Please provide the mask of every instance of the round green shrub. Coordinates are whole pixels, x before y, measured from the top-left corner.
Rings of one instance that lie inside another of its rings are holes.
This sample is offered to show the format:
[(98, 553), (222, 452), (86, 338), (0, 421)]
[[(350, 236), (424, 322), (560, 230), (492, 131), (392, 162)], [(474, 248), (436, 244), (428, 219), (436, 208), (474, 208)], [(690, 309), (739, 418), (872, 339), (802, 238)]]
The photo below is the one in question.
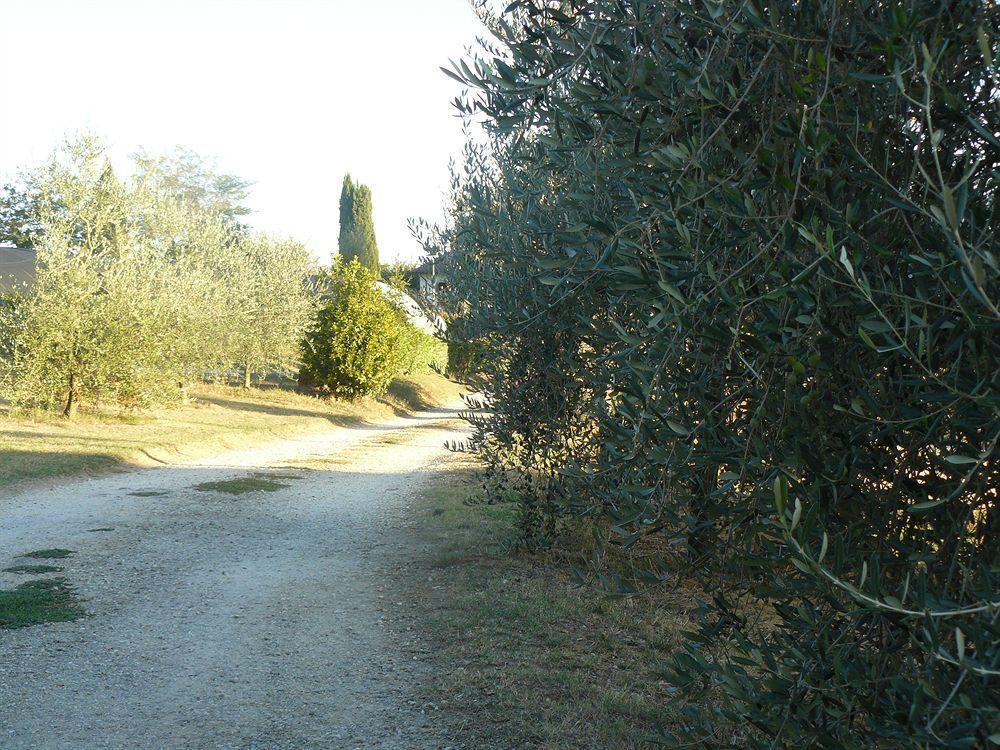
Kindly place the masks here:
[(300, 381), (337, 397), (351, 400), (384, 394), (401, 367), (401, 338), (404, 326), (397, 310), (375, 286), (376, 276), (355, 259), (346, 264), (338, 263), (324, 276), (325, 299), (318, 307), (315, 319), (303, 342)]

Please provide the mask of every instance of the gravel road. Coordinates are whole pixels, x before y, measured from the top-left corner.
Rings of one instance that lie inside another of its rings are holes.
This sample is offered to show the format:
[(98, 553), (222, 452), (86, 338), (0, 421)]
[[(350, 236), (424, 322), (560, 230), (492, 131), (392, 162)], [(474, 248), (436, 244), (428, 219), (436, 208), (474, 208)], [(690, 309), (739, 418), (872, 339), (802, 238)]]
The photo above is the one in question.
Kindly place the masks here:
[[(0, 498), (0, 568), (20, 562), (15, 556), (41, 548), (69, 548), (77, 554), (56, 562), (84, 600), (88, 618), (0, 632), (0, 747), (5, 750), (193, 748), (283, 750), (375, 748), (416, 750), (449, 747), (444, 734), (422, 702), (418, 689), (427, 669), (402, 607), (384, 598), (388, 578), (419, 554), (406, 534), (415, 488), (446, 466), (451, 456), (442, 443), (465, 436), (453, 410), (439, 409), (374, 427), (340, 429), (176, 465), (54, 485)], [(285, 487), (235, 496), (196, 488), (198, 484), (251, 477), (258, 471)], [(28, 578), (0, 572), (0, 588), (8, 588)]]

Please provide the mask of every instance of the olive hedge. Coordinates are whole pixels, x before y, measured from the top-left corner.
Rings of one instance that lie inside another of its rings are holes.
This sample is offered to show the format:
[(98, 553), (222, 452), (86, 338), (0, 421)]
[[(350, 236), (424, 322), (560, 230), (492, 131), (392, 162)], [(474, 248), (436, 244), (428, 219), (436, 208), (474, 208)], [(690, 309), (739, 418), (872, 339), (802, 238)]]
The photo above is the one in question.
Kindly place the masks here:
[[(564, 517), (590, 517), (600, 538), (642, 554), (648, 581), (688, 576), (707, 592), (696, 629), (666, 666), (671, 689), (656, 737), (667, 746), (755, 748), (980, 748), (1000, 744), (997, 460), (1000, 323), (997, 254), (1000, 112), (995, 2), (820, 0), (810, 3), (695, 0), (518, 0), (488, 20), (486, 51), (448, 71), (468, 86), (458, 106), (485, 126), (455, 178), (452, 222), (426, 239), (452, 280), (449, 295), (455, 334), (485, 343), (478, 365), (486, 381), (483, 411), (472, 414), (476, 446), (492, 472), (519, 481), (525, 534), (536, 542), (551, 537)], [(639, 578), (619, 581), (625, 594), (641, 583)]]

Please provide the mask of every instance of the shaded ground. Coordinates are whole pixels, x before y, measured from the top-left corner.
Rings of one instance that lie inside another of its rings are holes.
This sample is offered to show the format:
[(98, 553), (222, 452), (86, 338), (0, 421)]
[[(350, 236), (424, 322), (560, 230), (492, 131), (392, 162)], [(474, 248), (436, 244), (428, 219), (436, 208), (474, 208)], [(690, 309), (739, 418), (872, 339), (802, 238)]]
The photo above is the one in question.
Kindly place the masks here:
[[(453, 459), (442, 443), (462, 438), (462, 427), (446, 409), (378, 426), (345, 428), (168, 468), (144, 470), (25, 491), (0, 502), (0, 569), (18, 565), (17, 556), (34, 550), (66, 548), (76, 553), (59, 561), (59, 576), (80, 595), (87, 618), (0, 632), (0, 747), (10, 750), (136, 748), (397, 749), (444, 748), (451, 742), (420, 694), (431, 667), (404, 611), (389, 577), (426, 552), (404, 540), (415, 493)], [(25, 575), (0, 571), (0, 588), (9, 590), (25, 582)], [(228, 488), (248, 488), (245, 492), (213, 491)]]
[[(483, 504), (471, 462), (455, 460), (448, 471), (422, 489), (413, 508), (412, 545), (425, 553), (392, 578), (432, 665), (425, 690), (436, 715), (466, 747), (494, 750), (648, 750), (664, 746), (657, 741), (657, 725), (671, 726), (678, 709), (669, 705), (673, 694), (662, 673), (683, 631), (692, 629), (698, 590), (667, 584), (628, 598), (613, 597), (587, 575), (588, 585), (579, 585), (572, 573), (574, 565), (587, 570), (593, 539), (586, 524), (571, 525), (551, 548), (530, 553), (518, 545), (516, 508), (512, 503)], [(627, 574), (633, 558), (607, 550), (603, 570)]]

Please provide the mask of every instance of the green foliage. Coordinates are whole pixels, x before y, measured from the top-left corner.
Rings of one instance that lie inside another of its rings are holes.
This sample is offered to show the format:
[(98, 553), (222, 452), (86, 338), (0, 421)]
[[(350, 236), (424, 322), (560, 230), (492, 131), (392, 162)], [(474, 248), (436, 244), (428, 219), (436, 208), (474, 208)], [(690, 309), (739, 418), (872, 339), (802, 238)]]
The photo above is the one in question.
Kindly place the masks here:
[(171, 314), (170, 292), (177, 288), (179, 280), (171, 275), (164, 251), (141, 237), (138, 203), (111, 170), (97, 141), (85, 137), (69, 146), (65, 161), (53, 164), (41, 188), (40, 229), (35, 245), (38, 257), (37, 279), (18, 307), (18, 326), (13, 347), (11, 400), (18, 404), (51, 406), (63, 401), (67, 415), (73, 414), (82, 398), (107, 399), (129, 407), (148, 406), (157, 397), (167, 400), (181, 396), (177, 384), (184, 379), (183, 363), (172, 356), (174, 340), (184, 333)]
[(38, 222), (38, 208), (39, 196), (37, 191), (28, 179), (24, 185), (11, 183), (4, 185), (0, 194), (0, 245), (12, 245), (18, 247), (33, 247), (34, 237), (40, 229)]
[(62, 559), (72, 556), (76, 552), (63, 548), (45, 548), (20, 555), (18, 556), (24, 558), (43, 559)]
[(375, 236), (374, 222), (372, 215), (372, 195), (369, 187), (360, 183), (356, 183), (347, 174), (344, 179), (340, 200), (340, 226), (339, 243), (340, 255), (345, 263), (357, 259), (362, 266), (376, 274), (380, 272), (379, 253)]
[(432, 372), (444, 373), (448, 365), (448, 344), (440, 339), (423, 331), (408, 323), (400, 311), (400, 335), (399, 339), (400, 357), (400, 365), (399, 374), (408, 375), (414, 375)]
[(219, 173), (211, 162), (189, 149), (178, 147), (170, 154), (162, 156), (153, 156), (141, 150), (133, 157), (140, 181), (155, 181), (163, 194), (178, 202), (189, 213), (206, 214), (220, 217), (228, 226), (239, 227), (239, 220), (251, 212), (244, 204), (248, 196), (251, 183), (237, 176)]
[(392, 263), (382, 263), (380, 266), (380, 275), (382, 280), (394, 287), (404, 291), (413, 291), (416, 287), (416, 279), (413, 274), (414, 270), (418, 267), (416, 263), (403, 261), (397, 261)]
[[(661, 730), (663, 744), (705, 747), (888, 748), (987, 747), (1000, 724), (997, 703), (998, 439), (998, 189), (1000, 169), (996, 13), (985, 3), (724, 3), (660, 0), (518, 1), (492, 21), (493, 53), (452, 72), (471, 89), (462, 106), (486, 122), (487, 144), (468, 146), (465, 172), (456, 176), (452, 225), (427, 238), (449, 276), (454, 335), (484, 342), (485, 410), (474, 417), (475, 445), (497, 476), (520, 476), (525, 531), (536, 538), (552, 534), (562, 514), (590, 514), (626, 549), (656, 550), (649, 581), (671, 568), (695, 579), (709, 592), (698, 629), (675, 655), (669, 673), (680, 718)], [(619, 581), (623, 594), (639, 582)]]
[(57, 572), (63, 572), (63, 568), (58, 566), (46, 565), (15, 565), (1, 569), (5, 572), (21, 575), (34, 574), (43, 574)]
[(245, 477), (237, 479), (207, 482), (196, 485), (195, 489), (204, 492), (213, 492), (234, 495), (241, 495), (253, 492), (273, 492), (287, 487), (288, 485), (268, 478), (252, 477)]
[(140, 160), (140, 172), (131, 182), (120, 181), (110, 167), (102, 144), (88, 135), (67, 144), (37, 176), (37, 232), (32, 236), (38, 259), (36, 281), (20, 298), (0, 301), (0, 389), (18, 406), (62, 407), (70, 417), (82, 403), (138, 408), (182, 402), (185, 385), (205, 372), (240, 368), (248, 381), (251, 373), (293, 369), (312, 303), (306, 284), (310, 261), (302, 245), (247, 233), (234, 223), (243, 210), (232, 202), (243, 193), (231, 178), (202, 173), (193, 162)]
[(336, 397), (352, 400), (366, 396), (376, 396), (384, 393), (401, 367), (400, 339), (402, 326), (399, 312), (376, 286), (377, 277), (356, 259), (349, 262), (337, 262), (325, 275), (321, 283), (325, 298), (319, 304), (313, 323), (306, 333), (302, 349), (301, 380)]
[(78, 620), (86, 614), (74, 592), (63, 578), (30, 580), (10, 590), (0, 590), (0, 629), (15, 629), (48, 622), (64, 622)]
[(237, 240), (239, 269), (234, 279), (235, 314), (240, 317), (231, 321), (231, 358), (243, 368), (248, 386), (251, 373), (292, 372), (298, 364), (299, 346), (302, 334), (311, 319), (313, 300), (306, 287), (306, 278), (312, 262), (302, 244), (291, 241), (279, 241), (260, 235), (246, 235)]

